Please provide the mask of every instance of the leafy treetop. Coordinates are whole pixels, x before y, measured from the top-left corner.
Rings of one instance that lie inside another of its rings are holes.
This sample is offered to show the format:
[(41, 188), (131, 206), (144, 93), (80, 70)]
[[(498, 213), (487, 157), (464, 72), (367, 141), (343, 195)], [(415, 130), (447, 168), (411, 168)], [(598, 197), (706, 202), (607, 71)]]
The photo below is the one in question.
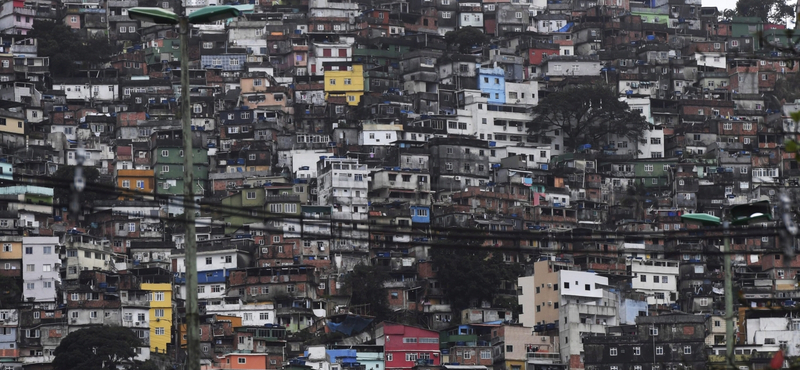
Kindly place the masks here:
[(71, 333), (63, 339), (55, 351), (55, 357), (52, 363), (54, 370), (115, 370), (121, 366), (128, 369), (137, 368), (139, 364), (134, 360), (137, 355), (133, 349), (144, 345), (129, 328), (114, 326), (98, 326), (79, 330)]
[(618, 138), (626, 137), (632, 140), (637, 140), (641, 138), (648, 124), (645, 118), (640, 113), (632, 111), (626, 102), (620, 101), (616, 94), (609, 87), (601, 85), (581, 85), (574, 87), (570, 87), (547, 95), (533, 110), (534, 116), (529, 131), (530, 135), (552, 136), (557, 129), (563, 137), (565, 149), (569, 151), (575, 151), (580, 145), (589, 144), (595, 148), (612, 134)]
[(490, 43), (490, 38), (478, 28), (470, 27), (464, 27), (454, 31), (450, 31), (445, 34), (445, 41), (451, 45), (457, 45), (459, 52), (463, 54), (469, 54), (473, 46), (483, 46)]
[(90, 37), (86, 38), (80, 37), (76, 31), (62, 23), (39, 20), (34, 20), (33, 28), (27, 35), (37, 40), (38, 50), (38, 56), (49, 57), (51, 75), (58, 77), (72, 77), (81, 69), (89, 69), (109, 61), (112, 54), (115, 50), (106, 37)]

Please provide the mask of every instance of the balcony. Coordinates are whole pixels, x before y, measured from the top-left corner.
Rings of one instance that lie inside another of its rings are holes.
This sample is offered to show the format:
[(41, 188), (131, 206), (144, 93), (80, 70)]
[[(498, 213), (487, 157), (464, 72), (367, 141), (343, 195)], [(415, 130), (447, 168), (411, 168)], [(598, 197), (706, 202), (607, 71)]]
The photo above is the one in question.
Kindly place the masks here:
[(427, 313), (448, 313), (452, 311), (450, 305), (439, 304), (433, 305), (435, 304), (430, 304), (428, 305), (424, 305), (423, 311)]
[(15, 72), (26, 73), (45, 73), (49, 72), (49, 67), (47, 66), (32, 66), (20, 65), (16, 65), (14, 66), (14, 70)]
[(534, 352), (530, 352), (525, 355), (529, 363), (559, 363), (561, 362), (559, 353)]
[(300, 196), (298, 195), (271, 195), (267, 194), (265, 197), (265, 202), (267, 203), (290, 202), (300, 202)]

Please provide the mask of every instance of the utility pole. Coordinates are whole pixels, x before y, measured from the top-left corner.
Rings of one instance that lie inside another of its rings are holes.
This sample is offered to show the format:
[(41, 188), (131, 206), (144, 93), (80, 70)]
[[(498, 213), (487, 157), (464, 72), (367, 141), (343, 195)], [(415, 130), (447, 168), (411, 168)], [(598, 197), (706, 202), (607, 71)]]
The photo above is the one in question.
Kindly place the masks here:
[(199, 316), (197, 286), (197, 249), (195, 223), (195, 207), (193, 185), (193, 138), (191, 122), (188, 51), (189, 35), (190, 30), (189, 19), (185, 16), (179, 17), (181, 84), (181, 119), (182, 123), (184, 175), (183, 203), (185, 222), (185, 237), (184, 241), (186, 270), (185, 274), (186, 286), (187, 358), (187, 370), (200, 370), (200, 363)]
[(731, 260), (730, 233), (730, 221), (723, 221), (724, 245), (723, 257), (724, 265), (725, 314), (726, 330), (726, 355), (729, 365), (733, 368), (735, 359), (734, 352), (734, 345), (736, 341), (734, 335), (733, 293), (732, 282)]

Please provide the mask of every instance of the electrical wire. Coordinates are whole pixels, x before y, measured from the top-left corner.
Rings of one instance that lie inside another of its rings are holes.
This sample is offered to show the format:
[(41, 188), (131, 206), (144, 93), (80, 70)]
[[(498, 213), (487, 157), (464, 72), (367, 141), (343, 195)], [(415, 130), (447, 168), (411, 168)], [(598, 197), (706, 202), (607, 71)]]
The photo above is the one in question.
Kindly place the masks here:
[[(483, 230), (474, 228), (452, 227), (425, 227), (426, 231), (403, 231), (399, 225), (394, 227), (397, 234), (424, 237), (432, 235), (429, 231), (437, 232), (458, 233), (460, 237), (477, 236), (485, 236), (487, 232), (500, 238), (517, 239), (521, 236), (529, 237), (547, 234), (550, 238), (560, 239), (559, 234), (569, 234), (568, 239), (587, 240), (610, 239), (623, 237), (638, 238), (679, 236), (685, 238), (710, 239), (723, 237), (724, 227), (704, 227), (700, 229), (652, 231), (603, 231), (591, 230), (592, 236), (581, 238), (581, 234), (587, 232), (580, 229), (550, 230)], [(301, 214), (295, 215), (251, 209), (244, 210), (240, 207), (220, 205), (199, 204), (192, 210), (228, 216), (236, 216), (246, 218), (263, 218), (265, 222), (296, 220), (300, 223), (304, 221), (316, 221), (320, 219)], [(116, 196), (131, 197), (154, 198), (153, 202), (164, 200), (170, 205), (183, 206), (183, 199), (171, 195), (157, 194), (124, 188), (120, 188), (96, 183), (88, 183), (84, 191)], [(377, 230), (382, 228), (381, 232), (393, 232), (390, 227), (375, 225), (370, 225), (370, 221), (347, 220), (337, 219), (331, 216), (331, 222), (352, 226), (366, 226)], [(45, 182), (55, 187), (64, 189), (69, 181), (50, 178), (46, 178)], [(763, 228), (755, 227), (731, 228), (730, 230), (744, 230), (748, 229), (779, 230), (782, 226), (768, 226)], [(14, 181), (15, 183), (25, 185), (40, 185), (24, 182)], [(705, 235), (691, 235), (701, 233)]]
[[(590, 255), (605, 254), (618, 256), (632, 252), (665, 253), (638, 249), (622, 250), (553, 249), (521, 245), (523, 240), (550, 241), (560, 241), (573, 243), (631, 241), (631, 234), (624, 232), (603, 232), (603, 235), (575, 235), (570, 232), (528, 231), (507, 231), (449, 228), (433, 228), (442, 231), (457, 231), (457, 235), (425, 232), (413, 232), (398, 230), (398, 226), (382, 225), (369, 225), (365, 223), (358, 223), (368, 225), (369, 229), (345, 230), (350, 231), (372, 233), (383, 232), (395, 235), (416, 235), (425, 237), (407, 242), (396, 242), (397, 246), (412, 247), (422, 246), (426, 247), (512, 251), (517, 252), (526, 251), (542, 253), (585, 253)], [(358, 242), (377, 243), (382, 241), (370, 238), (336, 235), (334, 226), (330, 232), (317, 233), (306, 231), (301, 227), (301, 231), (295, 232), (276, 227), (259, 226), (250, 224), (234, 224), (226, 227), (271, 233), (290, 233), (299, 234), (299, 238), (319, 238)], [(730, 238), (753, 236), (779, 236), (780, 232), (778, 227), (757, 228), (735, 228), (730, 230)], [(333, 218), (321, 219), (302, 216), (287, 216), (280, 214), (271, 214), (265, 222), (290, 220), (304, 227), (306, 221), (311, 221), (315, 224), (328, 221), (332, 224), (340, 221)], [(465, 243), (454, 243), (445, 241), (454, 236), (460, 239), (473, 239), (473, 241), (504, 240), (516, 241), (516, 246), (497, 245), (489, 247)], [(717, 255), (729, 254), (734, 255), (748, 254), (761, 255), (780, 254), (779, 250), (739, 251), (685, 251), (692, 254)], [(134, 213), (116, 213), (117, 215), (156, 219), (163, 222), (186, 223), (182, 217), (146, 216)], [(691, 240), (718, 240), (723, 237), (719, 235), (688, 235)], [(669, 231), (677, 237), (687, 237), (687, 234), (705, 233), (710, 229), (706, 228), (702, 230), (686, 231)], [(663, 232), (647, 232), (648, 237), (664, 239), (672, 239)], [(201, 220), (195, 223), (199, 226), (224, 226), (218, 221), (205, 222)], [(225, 214), (255, 218), (249, 213), (225, 211)], [(115, 195), (125, 195), (127, 190), (109, 192)], [(55, 208), (68, 206), (64, 204), (53, 204)], [(92, 187), (89, 183), (86, 191), (92, 191)], [(11, 203), (24, 203), (19, 200)], [(462, 231), (470, 231), (466, 235)], [(642, 232), (634, 232), (640, 236)], [(393, 249), (387, 247), (377, 249)], [(682, 253), (679, 249), (674, 253)], [(176, 201), (178, 205), (183, 201)]]

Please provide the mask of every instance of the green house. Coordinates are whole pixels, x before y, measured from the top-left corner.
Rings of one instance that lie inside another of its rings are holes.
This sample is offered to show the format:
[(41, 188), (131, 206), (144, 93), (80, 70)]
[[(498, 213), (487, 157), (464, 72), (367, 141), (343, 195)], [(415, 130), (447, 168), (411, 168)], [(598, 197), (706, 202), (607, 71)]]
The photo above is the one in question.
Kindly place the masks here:
[[(151, 161), (156, 181), (156, 194), (163, 195), (182, 195), (184, 186), (183, 149), (182, 134), (180, 130), (170, 130), (154, 133), (151, 137)], [(208, 188), (207, 184), (209, 170), (207, 149), (199, 136), (195, 136), (192, 153), (193, 165), (193, 190), (195, 195), (201, 196)]]
[(646, 188), (662, 188), (670, 186), (671, 166), (677, 162), (673, 159), (654, 159), (650, 160), (644, 160), (634, 163), (634, 175), (638, 185), (642, 185)]

